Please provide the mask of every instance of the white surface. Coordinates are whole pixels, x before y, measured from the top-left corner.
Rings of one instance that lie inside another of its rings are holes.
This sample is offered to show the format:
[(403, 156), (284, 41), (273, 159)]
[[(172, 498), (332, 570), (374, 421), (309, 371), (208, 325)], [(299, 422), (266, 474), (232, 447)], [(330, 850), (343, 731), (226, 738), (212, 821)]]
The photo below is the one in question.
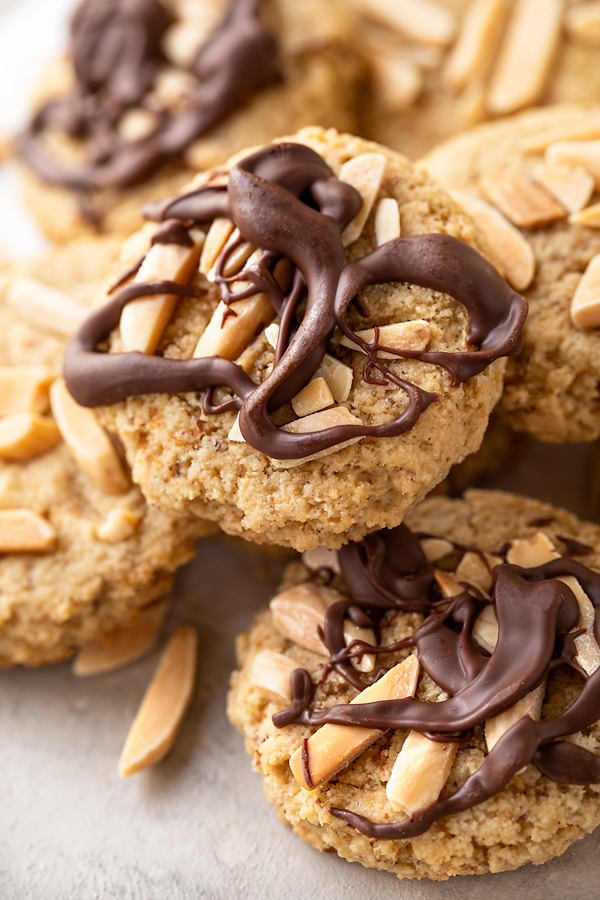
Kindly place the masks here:
[[(253, 775), (239, 735), (226, 723), (225, 700), (228, 678), (234, 663), (234, 638), (269, 597), (278, 580), (283, 562), (220, 539), (201, 542), (197, 560), (181, 573), (177, 586), (177, 620), (195, 622), (201, 632), (198, 689), (191, 713), (172, 754), (156, 768), (123, 782), (117, 776), (117, 761), (127, 731), (158, 657), (158, 653), (122, 672), (87, 680), (76, 680), (66, 665), (47, 670), (0, 672), (0, 900), (278, 900), (452, 900), (523, 900), (563, 900), (565, 895), (582, 900), (598, 900), (596, 875), (600, 833), (583, 840), (558, 861), (501, 875), (456, 879), (448, 883), (408, 882), (315, 852), (282, 825), (262, 797), (259, 776)], [(61, 25), (73, 0), (0, 0), (0, 87), (0, 134), (23, 121), (24, 98), (42, 62), (61, 48)], [(528, 455), (497, 482), (582, 510), (592, 448), (531, 446)], [(32, 226), (18, 206), (12, 173), (0, 173), (0, 241), (23, 253), (33, 249)]]

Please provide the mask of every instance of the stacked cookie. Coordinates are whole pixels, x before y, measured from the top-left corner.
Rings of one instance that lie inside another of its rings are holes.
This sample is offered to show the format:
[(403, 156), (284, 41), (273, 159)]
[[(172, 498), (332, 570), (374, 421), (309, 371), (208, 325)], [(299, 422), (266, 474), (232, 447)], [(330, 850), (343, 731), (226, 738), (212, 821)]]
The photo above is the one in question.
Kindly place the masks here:
[[(503, 423), (547, 441), (594, 440), (600, 432), (596, 362), (599, 353), (597, 203), (600, 106), (578, 103), (525, 112), (454, 137), (414, 164), (387, 147), (335, 130), (353, 125), (365, 55), (380, 89), (366, 119), (400, 97), (403, 74), (412, 128), (448, 83), (483, 116), (529, 105), (569, 75), (550, 72), (562, 21), (558, 3), (544, 7), (544, 28), (526, 74), (516, 85), (524, 27), (539, 10), (534, 0), (516, 0), (492, 71), (489, 60), (506, 9), (492, 0), (466, 3), (457, 42), (452, 4), (355, 2), (366, 20), (366, 50), (350, 52), (351, 25), (333, 2), (318, 11), (283, 0), (234, 0), (226, 9), (184, 2), (84, 0), (73, 21), (71, 54), (18, 142), (32, 204), (49, 235), (68, 244), (28, 272), (7, 269), (2, 310), (7, 338), (5, 382), (18, 407), (2, 407), (6, 584), (21, 584), (7, 608), (0, 636), (0, 656), (6, 664), (53, 662), (130, 622), (162, 593), (171, 573), (190, 556), (192, 540), (213, 526), (257, 544), (291, 547), (304, 554), (287, 572), (282, 590), (240, 641), (240, 669), (233, 677), (229, 711), (281, 816), (312, 845), (409, 878), (499, 871), (551, 858), (598, 824), (598, 629), (600, 532), (562, 511), (508, 494), (469, 491), (462, 500), (426, 497), (459, 462), (479, 448), (495, 404)], [(589, 39), (594, 13), (572, 7), (567, 34)], [(438, 59), (421, 100), (416, 50)], [(129, 774), (144, 757), (141, 721), (122, 769)], [(80, 243), (89, 223), (122, 236)], [(185, 707), (194, 671), (184, 666)], [(57, 568), (64, 572), (64, 595), (56, 596)], [(72, 296), (95, 308), (85, 317)], [(92, 256), (102, 282), (81, 260)], [(435, 128), (419, 136), (430, 147)], [(180, 642), (191, 659), (193, 639)], [(392, 23), (401, 38), (380, 31)]]

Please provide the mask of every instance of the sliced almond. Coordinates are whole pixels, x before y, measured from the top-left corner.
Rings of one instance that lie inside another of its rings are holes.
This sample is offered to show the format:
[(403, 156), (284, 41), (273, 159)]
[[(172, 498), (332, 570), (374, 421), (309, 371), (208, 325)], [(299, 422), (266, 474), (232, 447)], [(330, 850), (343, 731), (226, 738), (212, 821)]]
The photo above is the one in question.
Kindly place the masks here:
[(490, 82), (488, 97), (488, 109), (494, 115), (505, 115), (534, 104), (542, 97), (558, 47), (562, 24), (563, 0), (516, 0), (515, 4)]
[(473, 551), (467, 551), (463, 556), (455, 572), (456, 577), (462, 581), (467, 581), (479, 588), (486, 594), (491, 590), (493, 581), (492, 574), (492, 568), (502, 562), (501, 558), (490, 554), (484, 553), (482, 559), (482, 555)]
[(75, 658), (72, 667), (73, 674), (78, 677), (87, 677), (115, 671), (129, 665), (151, 652), (156, 645), (170, 605), (168, 601), (162, 601), (142, 610), (134, 623), (127, 627), (112, 630), (101, 638), (83, 647)]
[[(430, 340), (430, 328), (429, 323), (423, 320), (415, 320), (394, 324), (381, 326), (378, 330), (378, 344), (401, 351), (421, 351), (426, 348)], [(360, 338), (366, 343), (375, 343), (375, 329), (367, 329), (355, 333)], [(346, 347), (363, 352), (360, 346), (344, 335), (339, 343)], [(381, 350), (377, 352), (377, 358), (388, 359), (399, 359), (394, 354)]]
[(54, 376), (50, 370), (43, 366), (9, 366), (0, 368), (0, 416), (24, 412), (39, 413), (45, 413), (49, 407), (49, 388)]
[(600, 138), (600, 115), (590, 114), (577, 122), (558, 125), (541, 132), (533, 137), (522, 139), (518, 146), (526, 153), (542, 153), (551, 145), (557, 143), (583, 141), (587, 141)]
[(567, 9), (565, 13), (564, 23), (567, 33), (572, 37), (583, 42), (598, 45), (600, 44), (600, 2), (593, 0), (594, 2), (580, 3)]
[(541, 531), (530, 537), (523, 539), (519, 539), (512, 541), (509, 549), (506, 555), (506, 562), (526, 568), (535, 567), (546, 563), (560, 556), (556, 548), (548, 536)]
[(321, 377), (316, 377), (292, 399), (291, 404), (293, 409), (297, 416), (302, 417), (320, 411), (334, 404), (334, 398), (329, 388), (325, 379)]
[(63, 380), (58, 378), (53, 384), (50, 391), (50, 396), (52, 412), (63, 438), (69, 447), (78, 465), (100, 490), (110, 494), (122, 493), (129, 489), (130, 483), (113, 444), (107, 434), (101, 426), (94, 411), (80, 406), (71, 396)]
[(468, 84), (456, 100), (455, 108), (459, 121), (466, 127), (472, 127), (483, 122), (487, 117), (486, 100), (486, 86), (484, 81), (479, 78), (474, 78)]
[[(298, 748), (290, 759), (290, 767), (295, 779), (301, 787), (309, 790), (329, 780), (349, 765), (369, 746), (383, 734), (382, 730), (365, 728), (358, 726), (325, 724), (307, 740), (307, 766), (311, 783), (307, 782), (302, 761), (302, 748)], [(418, 659), (413, 654), (387, 672), (379, 681), (367, 688), (350, 702), (356, 704), (413, 697), (416, 689), (419, 667)]]
[(487, 720), (485, 724), (485, 735), (488, 751), (491, 751), (503, 734), (518, 721), (527, 715), (534, 721), (538, 721), (540, 717), (545, 693), (545, 680), (541, 685), (523, 697), (509, 709), (504, 711), (498, 715)]
[(410, 108), (416, 101), (422, 92), (424, 83), (422, 71), (413, 61), (395, 51), (381, 48), (376, 54), (372, 55), (369, 61), (374, 90), (387, 108), (398, 112)]
[(496, 170), (480, 175), (479, 187), (485, 197), (505, 215), (514, 224), (524, 228), (536, 228), (566, 217), (566, 210), (539, 186), (526, 178), (514, 175), (502, 170)]
[(273, 322), (265, 328), (265, 336), (270, 346), (275, 350), (277, 345), (279, 335), (280, 327), (278, 323)]
[(575, 224), (590, 228), (600, 228), (600, 203), (596, 203), (577, 212), (573, 213), (569, 216), (569, 221), (571, 224)]
[[(282, 427), (282, 430), (298, 434), (322, 431), (332, 427), (347, 425), (362, 425), (361, 420), (354, 416), (344, 407), (335, 407), (324, 411), (315, 413), (297, 420)], [(354, 437), (323, 450), (299, 459), (290, 459), (280, 460), (271, 458), (272, 467), (281, 469), (297, 467), (307, 462), (329, 455), (347, 447), (361, 440), (360, 436)]]
[(364, 15), (372, 18), (387, 27), (412, 40), (444, 46), (448, 46), (453, 39), (456, 29), (455, 15), (445, 6), (435, 0), (393, 0), (354, 0), (355, 5)]
[(5, 301), (19, 316), (36, 326), (64, 337), (73, 337), (89, 314), (89, 310), (75, 301), (67, 295), (38, 281), (24, 277), (11, 278), (6, 291)]
[(411, 815), (418, 810), (422, 809), (437, 800), (446, 782), (453, 764), (458, 746), (456, 742), (443, 743), (432, 741), (412, 730), (408, 735), (394, 763), (386, 789), (387, 798), (394, 810)]
[(315, 378), (320, 377), (324, 378), (333, 396), (336, 403), (344, 403), (348, 398), (352, 387), (353, 379), (353, 370), (348, 366), (326, 353), (319, 368), (315, 374)]
[(452, 552), (454, 548), (452, 543), (442, 538), (424, 538), (420, 540), (420, 545), (428, 562), (434, 562)]
[(128, 734), (119, 763), (119, 775), (127, 777), (160, 761), (171, 749), (193, 696), (198, 650), (198, 639), (196, 630), (190, 626), (181, 626), (173, 635), (165, 648), (153, 677), (147, 689), (141, 705)]
[(254, 337), (261, 326), (269, 323), (276, 314), (266, 294), (259, 293), (246, 298), (234, 301), (230, 308), (234, 311), (235, 315), (227, 314), (228, 308), (221, 300), (213, 314), (194, 351), (193, 358), (210, 357), (233, 360), (237, 359)]
[(589, 140), (577, 141), (559, 141), (551, 144), (547, 147), (545, 155), (547, 163), (554, 165), (581, 166), (594, 178), (596, 188), (600, 188), (600, 140)]
[(523, 291), (530, 285), (535, 274), (536, 262), (532, 246), (522, 233), (509, 222), (501, 212), (485, 201), (466, 192), (454, 190), (450, 194), (471, 217), (484, 233), (502, 269), (502, 273), (508, 282), (518, 291)]
[(5, 509), (0, 511), (0, 553), (37, 552), (52, 549), (56, 541), (56, 533), (54, 529), (46, 519), (27, 509)]
[(212, 222), (205, 239), (199, 263), (199, 271), (204, 274), (207, 275), (213, 266), (222, 250), (234, 231), (234, 224), (229, 219), (223, 218), (217, 218)]
[(459, 36), (447, 60), (443, 73), (444, 83), (458, 93), (479, 75), (485, 74), (495, 51), (499, 33), (502, 27), (506, 12), (506, 0), (471, 0), (462, 20)]
[(301, 663), (285, 655), (269, 650), (265, 650), (258, 653), (253, 659), (249, 675), (249, 683), (259, 688), (268, 695), (279, 701), (291, 703), (291, 690), (290, 679), (293, 672), (300, 668), (305, 668)]
[(151, 222), (147, 222), (138, 230), (125, 240), (121, 247), (119, 255), (120, 261), (126, 265), (130, 266), (137, 262), (142, 256), (148, 252), (151, 246), (152, 238), (156, 232), (157, 228), (156, 223)]
[[(171, 317), (178, 302), (177, 296), (165, 294), (139, 298), (127, 304), (122, 312), (120, 320), (120, 331), (124, 352), (137, 351), (150, 354), (154, 352)], [(157, 244), (151, 247), (134, 279), (135, 284), (160, 280), (168, 280), (183, 284), (187, 282), (196, 266), (200, 249), (198, 244), (191, 248), (175, 244)]]
[(557, 198), (560, 203), (571, 213), (575, 213), (582, 209), (589, 201), (593, 193), (595, 184), (594, 179), (586, 169), (581, 166), (562, 165), (556, 164), (541, 163), (533, 168), (533, 175), (536, 181)]
[(106, 517), (96, 529), (96, 534), (99, 540), (109, 543), (117, 543), (128, 539), (134, 535), (143, 517), (143, 513), (125, 508), (117, 508), (110, 511)]
[(490, 604), (483, 609), (476, 621), (473, 628), (473, 635), (478, 644), (489, 653), (493, 653), (497, 643), (499, 630), (496, 614), (494, 606)]
[(319, 547), (304, 551), (302, 554), (302, 562), (308, 568), (314, 571), (322, 568), (326, 568), (330, 569), (337, 574), (341, 574), (341, 569), (337, 550), (329, 550)]
[(246, 443), (245, 439), (242, 434), (239, 423), (239, 413), (236, 417), (235, 421), (227, 436), (228, 440), (239, 443)]
[(349, 184), (358, 191), (363, 199), (363, 204), (358, 213), (342, 233), (342, 242), (344, 247), (349, 246), (360, 237), (382, 184), (388, 159), (381, 153), (368, 153), (357, 156), (343, 164), (338, 176), (339, 180)]
[(570, 313), (572, 322), (577, 328), (590, 329), (600, 327), (600, 254), (592, 258), (580, 279), (572, 299)]
[(441, 591), (442, 595), (448, 599), (452, 598), (465, 591), (464, 585), (459, 580), (455, 574), (438, 569), (434, 569), (434, 574), (436, 582)]
[(256, 252), (256, 248), (250, 243), (245, 242), (236, 247), (228, 256), (225, 264), (223, 267), (223, 276), (228, 278), (239, 273), (250, 258)]
[(577, 580), (572, 576), (565, 576), (560, 578), (574, 593), (580, 609), (580, 618), (576, 629), (585, 629), (585, 632), (574, 639), (577, 650), (576, 660), (589, 675), (593, 674), (600, 666), (600, 648), (594, 636), (595, 608)]
[(393, 198), (382, 198), (378, 203), (375, 214), (375, 233), (377, 245), (380, 246), (387, 242), (400, 237), (401, 231), (399, 209), (397, 201)]
[(152, 112), (138, 107), (126, 110), (121, 117), (118, 124), (117, 132), (122, 139), (126, 141), (135, 141), (140, 140), (150, 135), (157, 128), (158, 122), (156, 116)]
[(15, 461), (29, 459), (45, 453), (59, 442), (61, 438), (60, 431), (52, 419), (41, 416), (36, 413), (18, 413), (0, 419), (0, 459), (11, 460)]

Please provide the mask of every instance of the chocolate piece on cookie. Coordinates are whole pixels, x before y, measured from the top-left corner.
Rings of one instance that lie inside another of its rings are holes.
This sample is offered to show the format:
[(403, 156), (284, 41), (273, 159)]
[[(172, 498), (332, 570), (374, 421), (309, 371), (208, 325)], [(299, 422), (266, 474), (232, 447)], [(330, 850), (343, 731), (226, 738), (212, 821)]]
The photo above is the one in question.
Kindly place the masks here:
[(599, 825), (600, 652), (597, 619), (600, 602), (600, 529), (548, 504), (501, 492), (469, 491), (462, 500), (431, 497), (406, 515), (407, 525), (373, 534), (338, 551), (310, 551), (288, 568), (281, 591), (238, 643), (239, 671), (233, 674), (229, 703), (229, 718), (242, 732), (255, 768), (263, 775), (266, 796), (300, 836), (317, 848), (403, 876), (446, 880), (451, 875), (506, 871), (529, 862), (543, 863)]
[(600, 322), (598, 298), (598, 256), (600, 252), (600, 234), (593, 212), (598, 198), (598, 161), (600, 142), (600, 105), (574, 104), (531, 111), (484, 126), (446, 141), (422, 160), (423, 165), (457, 200), (486, 234), (500, 270), (528, 298), (529, 310), (522, 353), (508, 362), (504, 392), (497, 410), (514, 430), (527, 432), (541, 440), (557, 442), (596, 440), (600, 434), (600, 398), (597, 375), (600, 365)]
[(317, 124), (348, 128), (353, 126), (358, 63), (348, 49), (349, 28), (343, 7), (330, 0), (324, 8), (318, 0), (298, 4), (290, 0), (168, 0), (83, 0), (72, 19), (69, 55), (46, 74), (31, 123), (17, 141), (29, 203), (50, 238), (64, 242), (93, 228), (111, 232), (127, 233), (140, 225), (140, 207), (148, 200), (173, 194), (188, 181), (192, 170), (211, 168), (242, 147), (263, 142), (302, 125)]
[(91, 300), (115, 264), (115, 240), (90, 240), (56, 251), (35, 262), (14, 264), (3, 269), (0, 291), (0, 632), (0, 665), (37, 665), (59, 661), (115, 628), (134, 622), (138, 612), (168, 592), (175, 570), (192, 556), (194, 539), (213, 531), (214, 526), (195, 517), (175, 517), (147, 507), (139, 490), (132, 486), (127, 468), (93, 411), (78, 407), (66, 391), (60, 373), (68, 335), (89, 312), (80, 299)]
[[(452, 464), (477, 448), (500, 390), (506, 355), (518, 352), (526, 305), (478, 251), (486, 246), (452, 200), (406, 160), (377, 145), (322, 129), (305, 129), (291, 141), (270, 145), (248, 156), (241, 154), (216, 179), (203, 175), (184, 193), (149, 210), (160, 226), (143, 234), (148, 252), (120, 281), (109, 302), (84, 324), (68, 350), (65, 371), (68, 387), (79, 404), (101, 408), (101, 419), (123, 444), (134, 478), (152, 504), (181, 511), (192, 508), (234, 534), (303, 549), (320, 545), (337, 546), (378, 527), (398, 524), (404, 512), (443, 478)], [(101, 349), (110, 337), (110, 353)]]

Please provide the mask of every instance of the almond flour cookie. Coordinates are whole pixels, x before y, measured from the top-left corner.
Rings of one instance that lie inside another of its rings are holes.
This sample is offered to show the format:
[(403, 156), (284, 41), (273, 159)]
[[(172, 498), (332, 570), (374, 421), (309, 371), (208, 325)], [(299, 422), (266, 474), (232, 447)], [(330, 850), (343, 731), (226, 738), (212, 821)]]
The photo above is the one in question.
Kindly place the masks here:
[[(478, 447), (501, 386), (505, 355), (517, 352), (526, 305), (474, 248), (486, 249), (475, 228), (446, 195), (405, 160), (382, 147), (331, 131), (307, 128), (292, 139), (237, 158), (229, 171), (198, 179), (185, 194), (157, 206), (150, 213), (162, 224), (139, 235), (147, 254), (126, 275), (110, 302), (84, 325), (68, 351), (64, 374), (72, 395), (83, 405), (103, 408), (102, 420), (123, 444), (135, 479), (150, 502), (166, 509), (189, 510), (219, 522), (226, 532), (301, 549), (322, 545), (337, 546), (381, 526), (399, 523), (404, 512), (444, 477), (451, 465)], [(115, 327), (108, 354), (101, 347)]]
[(31, 124), (16, 142), (23, 162), (27, 200), (49, 237), (64, 242), (92, 228), (127, 234), (141, 224), (140, 209), (147, 200), (172, 194), (188, 182), (191, 171), (213, 167), (237, 150), (298, 127), (314, 123), (345, 128), (354, 126), (354, 103), (358, 65), (347, 46), (348, 28), (343, 10), (332, 0), (323, 7), (318, 0), (298, 4), (291, 0), (125, 0), (83, 0), (73, 17), (68, 58), (58, 61), (45, 77)]
[(600, 823), (600, 681), (597, 608), (600, 604), (600, 529), (548, 504), (500, 492), (469, 491), (461, 501), (432, 497), (406, 515), (410, 525), (376, 533), (339, 551), (310, 551), (288, 568), (282, 589), (238, 643), (239, 670), (233, 674), (228, 710), (231, 721), (241, 730), (255, 769), (263, 775), (265, 792), (281, 818), (314, 847), (402, 876), (444, 880), (453, 875), (507, 871), (529, 862), (539, 864), (557, 855)]
[(213, 530), (213, 526), (194, 517), (176, 518), (147, 507), (139, 490), (132, 486), (125, 466), (91, 412), (75, 407), (59, 377), (68, 334), (88, 312), (77, 300), (91, 296), (110, 270), (115, 241), (78, 243), (31, 263), (20, 263), (3, 270), (0, 303), (0, 666), (56, 663), (112, 629), (134, 621), (137, 612), (169, 591), (174, 571), (192, 556), (194, 539)]
[(600, 28), (597, 5), (579, 0), (406, 0), (394, 4), (381, 0), (351, 0), (362, 20), (357, 32), (357, 51), (364, 59), (370, 74), (370, 87), (363, 104), (361, 132), (416, 159), (447, 137), (485, 121), (539, 105), (579, 101), (600, 101), (600, 69), (597, 64)]
[(521, 354), (509, 361), (499, 412), (513, 429), (526, 432), (543, 441), (592, 441), (600, 435), (600, 396), (597, 376), (600, 365), (600, 317), (598, 313), (598, 263), (600, 247), (597, 176), (600, 141), (600, 106), (579, 104), (530, 111), (453, 138), (430, 153), (422, 162), (484, 230), (495, 253), (497, 265), (528, 300), (530, 310)]

